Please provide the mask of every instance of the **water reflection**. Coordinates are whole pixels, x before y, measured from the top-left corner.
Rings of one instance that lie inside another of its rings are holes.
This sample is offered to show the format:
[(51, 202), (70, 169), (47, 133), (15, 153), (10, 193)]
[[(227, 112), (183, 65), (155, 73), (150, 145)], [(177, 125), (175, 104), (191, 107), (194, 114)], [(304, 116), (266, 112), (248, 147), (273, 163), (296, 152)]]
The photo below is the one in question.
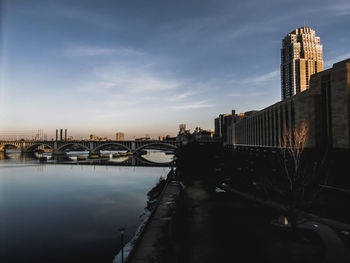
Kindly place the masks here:
[(130, 239), (139, 223), (139, 217), (142, 213), (146, 203), (146, 194), (155, 184), (161, 176), (166, 176), (169, 168), (151, 167), (133, 167), (111, 166), (44, 164), (39, 163), (37, 159), (16, 153), (1, 154), (0, 190), (0, 262), (111, 262), (119, 248), (119, 235), (117, 231), (120, 227), (126, 227), (126, 239)]
[(142, 155), (142, 159), (143, 158), (148, 161), (157, 163), (168, 163), (173, 161), (174, 159), (174, 152), (172, 151), (153, 150), (152, 150), (146, 150), (146, 153)]
[[(162, 166), (162, 165), (167, 166), (171, 164), (174, 160), (174, 152), (161, 150), (147, 149), (139, 153), (133, 154), (129, 152), (125, 151), (100, 151), (98, 154), (91, 156), (88, 151), (73, 151), (67, 152), (61, 156), (55, 156), (53, 157), (51, 153), (45, 152), (42, 153), (36, 152), (34, 154), (18, 155), (20, 153), (16, 153), (15, 159), (19, 157), (23, 159), (30, 157), (28, 159), (35, 157), (35, 158), (47, 161), (50, 163), (68, 163), (91, 164), (105, 164), (116, 165), (120, 164), (124, 165), (141, 166), (157, 165)], [(13, 157), (13, 153), (5, 153), (4, 159)]]

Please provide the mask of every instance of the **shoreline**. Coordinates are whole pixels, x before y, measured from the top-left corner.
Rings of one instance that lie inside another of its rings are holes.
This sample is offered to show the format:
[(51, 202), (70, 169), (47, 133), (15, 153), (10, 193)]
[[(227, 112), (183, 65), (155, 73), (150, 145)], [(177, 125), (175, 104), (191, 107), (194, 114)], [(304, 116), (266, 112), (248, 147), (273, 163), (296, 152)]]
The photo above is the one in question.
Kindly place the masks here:
[[(156, 204), (149, 215), (146, 222), (142, 225), (141, 230), (134, 242), (135, 242), (127, 257), (124, 258), (124, 262), (148, 262), (149, 255), (155, 258), (162, 253), (163, 246), (156, 244), (161, 238), (165, 236), (167, 231), (164, 231), (171, 223), (173, 219), (172, 216), (175, 210), (175, 201), (183, 186), (175, 178), (175, 173), (173, 169), (171, 169), (168, 174), (163, 188), (160, 192), (156, 200)], [(121, 259), (116, 256), (114, 263), (119, 263)]]

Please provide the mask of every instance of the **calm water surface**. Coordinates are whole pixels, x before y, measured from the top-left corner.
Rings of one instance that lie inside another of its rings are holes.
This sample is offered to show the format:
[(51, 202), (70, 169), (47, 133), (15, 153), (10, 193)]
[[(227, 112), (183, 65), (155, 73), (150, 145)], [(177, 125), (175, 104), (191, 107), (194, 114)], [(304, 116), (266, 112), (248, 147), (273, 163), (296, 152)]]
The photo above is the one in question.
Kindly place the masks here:
[(111, 262), (120, 248), (120, 238), (118, 228), (126, 227), (126, 240), (131, 239), (141, 219), (147, 199), (146, 193), (154, 186), (161, 176), (165, 177), (170, 169), (157, 167), (134, 167), (79, 165), (41, 164), (36, 160), (15, 158), (7, 159), (0, 159), (0, 262), (8, 263), (16, 262)]

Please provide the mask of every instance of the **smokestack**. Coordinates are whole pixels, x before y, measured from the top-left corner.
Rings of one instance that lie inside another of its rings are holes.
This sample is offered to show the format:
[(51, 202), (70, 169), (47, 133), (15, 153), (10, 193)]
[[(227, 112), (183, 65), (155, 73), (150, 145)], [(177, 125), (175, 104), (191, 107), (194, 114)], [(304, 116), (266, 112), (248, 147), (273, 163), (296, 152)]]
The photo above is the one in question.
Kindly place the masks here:
[(67, 141), (67, 129), (65, 129), (65, 141)]
[(63, 131), (64, 130), (60, 129), (60, 141), (64, 140), (63, 139)]
[(58, 139), (58, 129), (56, 129), (56, 142)]

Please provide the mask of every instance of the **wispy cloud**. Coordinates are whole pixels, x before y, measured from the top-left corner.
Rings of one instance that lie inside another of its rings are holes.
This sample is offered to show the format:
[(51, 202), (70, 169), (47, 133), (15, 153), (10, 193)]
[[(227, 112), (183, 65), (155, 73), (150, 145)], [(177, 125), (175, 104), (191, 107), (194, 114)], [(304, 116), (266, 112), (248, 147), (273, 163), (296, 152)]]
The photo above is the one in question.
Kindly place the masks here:
[(280, 70), (275, 70), (268, 73), (265, 73), (261, 75), (256, 76), (251, 78), (244, 79), (242, 82), (243, 84), (247, 84), (254, 85), (264, 84), (269, 81), (276, 79), (280, 76)]
[(267, 92), (248, 92), (246, 93), (236, 93), (230, 94), (227, 96), (236, 97), (246, 97), (261, 96), (267, 94)]
[(333, 66), (333, 64), (346, 59), (350, 58), (350, 52), (342, 55), (337, 56), (327, 60), (325, 63), (325, 67), (328, 68)]
[(114, 55), (121, 56), (139, 56), (144, 55), (144, 53), (128, 48), (121, 47), (117, 48), (92, 47), (84, 46), (80, 46), (78, 47), (73, 47), (69, 48), (66, 50), (66, 54), (72, 56), (110, 56)]
[(103, 87), (113, 94), (113, 92), (118, 94), (123, 93), (127, 93), (130, 95), (146, 95), (155, 92), (164, 92), (170, 90), (176, 89), (180, 84), (178, 81), (165, 79), (155, 73), (151, 70), (146, 67), (137, 67), (118, 65), (111, 65), (110, 67), (98, 68), (94, 69), (94, 76), (99, 80), (98, 83)]
[(185, 91), (187, 92), (182, 92), (175, 94), (168, 98), (169, 101), (182, 101), (187, 99), (192, 96), (196, 94), (196, 92), (192, 91)]
[(350, 13), (350, 2), (347, 0), (343, 1), (341, 1), (338, 3), (333, 4), (331, 7), (332, 10), (334, 10), (336, 15), (340, 16), (349, 15)]
[(169, 108), (176, 110), (187, 110), (194, 109), (209, 108), (214, 106), (210, 104), (209, 105), (205, 99), (204, 101), (199, 101), (189, 103), (191, 104), (187, 104), (172, 106)]

